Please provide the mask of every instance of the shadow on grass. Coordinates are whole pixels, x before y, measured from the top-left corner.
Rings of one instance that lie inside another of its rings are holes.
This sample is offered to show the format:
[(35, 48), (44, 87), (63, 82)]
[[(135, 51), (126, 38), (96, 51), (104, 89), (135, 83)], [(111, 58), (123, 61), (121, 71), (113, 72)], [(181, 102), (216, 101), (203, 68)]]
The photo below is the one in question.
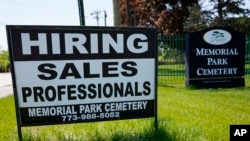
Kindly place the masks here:
[[(168, 132), (166, 126), (168, 120), (166, 119), (160, 119), (158, 122), (158, 127), (156, 130), (154, 123), (152, 123), (150, 128), (144, 129), (143, 132), (139, 133), (135, 133), (131, 132), (127, 133), (114, 132), (109, 140), (110, 141), (176, 141), (176, 138), (171, 136)], [(97, 136), (96, 141), (105, 141), (108, 140), (101, 135), (101, 134), (97, 134)]]
[[(91, 139), (89, 138), (87, 139), (83, 137), (80, 139), (74, 139), (74, 137), (73, 136), (69, 137), (70, 136), (67, 137), (64, 135), (63, 134), (59, 135), (55, 138), (52, 140), (59, 141), (177, 141), (176, 137), (175, 136), (171, 136), (169, 132), (167, 130), (167, 125), (169, 120), (165, 119), (161, 119), (159, 120), (158, 121), (158, 126), (157, 130), (154, 123), (150, 123), (152, 124), (147, 128), (146, 128), (139, 132), (134, 133), (136, 132), (130, 131), (131, 132), (116, 131), (110, 134), (110, 136), (108, 137), (101, 131), (92, 131), (93, 133), (93, 135), (91, 135)], [(23, 141), (42, 141), (46, 139), (46, 137), (40, 136), (34, 136), (34, 134), (30, 133), (28, 135), (27, 133), (23, 139)]]

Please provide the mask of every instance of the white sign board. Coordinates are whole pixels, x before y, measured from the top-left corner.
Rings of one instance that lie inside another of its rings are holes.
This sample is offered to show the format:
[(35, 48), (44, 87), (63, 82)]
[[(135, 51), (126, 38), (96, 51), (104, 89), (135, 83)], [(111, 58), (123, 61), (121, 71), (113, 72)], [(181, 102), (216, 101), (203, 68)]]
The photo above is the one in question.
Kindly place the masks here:
[(20, 125), (24, 126), (50, 124), (56, 124), (82, 122), (100, 121), (124, 119), (154, 117), (156, 113), (156, 77), (157, 35), (155, 29), (135, 28), (112, 28), (57, 26), (7, 26), (7, 30), (9, 43), (9, 51), (11, 56), (12, 70), (17, 111), (20, 117)]

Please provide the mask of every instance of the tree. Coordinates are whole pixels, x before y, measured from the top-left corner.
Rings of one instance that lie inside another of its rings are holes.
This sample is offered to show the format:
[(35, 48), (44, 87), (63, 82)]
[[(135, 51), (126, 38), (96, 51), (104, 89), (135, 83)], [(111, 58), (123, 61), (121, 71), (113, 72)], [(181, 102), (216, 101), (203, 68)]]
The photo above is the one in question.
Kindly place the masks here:
[(190, 7), (196, 4), (197, 4), (198, 0), (120, 0), (120, 7), (122, 23), (123, 26), (128, 26), (147, 27), (151, 27), (158, 28), (161, 33), (162, 31), (162, 34), (170, 34), (183, 33), (183, 28), (184, 18), (189, 16), (189, 11)]
[(234, 20), (230, 20), (236, 18), (245, 17), (245, 18), (250, 15), (250, 10), (241, 6), (245, 6), (245, 2), (242, 0), (209, 0), (208, 3), (212, 5), (210, 9), (208, 9), (204, 10), (205, 13), (210, 14), (210, 17), (212, 17), (212, 21), (210, 26), (230, 26), (233, 24)]
[(203, 29), (208, 27), (219, 26), (225, 26), (230, 27), (236, 30), (248, 33), (250, 33), (250, 18), (248, 18), (249, 14), (249, 9), (243, 8), (241, 7), (245, 5), (244, 1), (234, 0), (199, 0), (199, 1), (198, 5), (193, 6), (189, 11), (190, 12), (189, 17), (185, 18), (184, 27), (184, 31), (187, 32), (195, 31)]
[(8, 51), (4, 51), (0, 52), (0, 72), (5, 72), (9, 71), (10, 67), (9, 55)]
[(201, 4), (197, 4), (199, 5), (195, 5), (190, 8), (189, 12), (190, 12), (189, 16), (185, 18), (184, 25), (184, 30), (185, 32), (189, 32), (198, 31), (203, 29), (209, 26), (208, 21), (210, 21), (210, 17), (205, 14), (201, 9)]
[(227, 26), (239, 31), (246, 33), (248, 33), (249, 35), (250, 31), (250, 18), (244, 17), (239, 17), (237, 18), (232, 18), (224, 20), (225, 23), (229, 23), (225, 25), (227, 25)]

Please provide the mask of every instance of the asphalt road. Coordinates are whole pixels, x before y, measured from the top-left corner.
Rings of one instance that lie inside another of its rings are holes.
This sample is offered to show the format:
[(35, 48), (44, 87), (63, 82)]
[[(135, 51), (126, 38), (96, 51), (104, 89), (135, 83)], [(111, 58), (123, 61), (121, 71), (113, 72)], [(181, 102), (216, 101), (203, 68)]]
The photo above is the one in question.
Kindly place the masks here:
[(12, 83), (11, 73), (0, 73), (0, 98), (13, 94), (13, 90)]

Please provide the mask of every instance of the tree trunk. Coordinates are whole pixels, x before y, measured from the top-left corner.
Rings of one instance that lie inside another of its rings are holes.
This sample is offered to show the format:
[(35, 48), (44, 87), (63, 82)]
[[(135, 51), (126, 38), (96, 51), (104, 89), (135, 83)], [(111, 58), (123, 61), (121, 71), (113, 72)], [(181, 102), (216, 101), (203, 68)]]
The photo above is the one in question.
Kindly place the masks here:
[(224, 6), (223, 7), (224, 3), (223, 0), (218, 0), (218, 10), (217, 8), (218, 12), (218, 23), (221, 24), (222, 24), (223, 20), (223, 14), (222, 10)]

